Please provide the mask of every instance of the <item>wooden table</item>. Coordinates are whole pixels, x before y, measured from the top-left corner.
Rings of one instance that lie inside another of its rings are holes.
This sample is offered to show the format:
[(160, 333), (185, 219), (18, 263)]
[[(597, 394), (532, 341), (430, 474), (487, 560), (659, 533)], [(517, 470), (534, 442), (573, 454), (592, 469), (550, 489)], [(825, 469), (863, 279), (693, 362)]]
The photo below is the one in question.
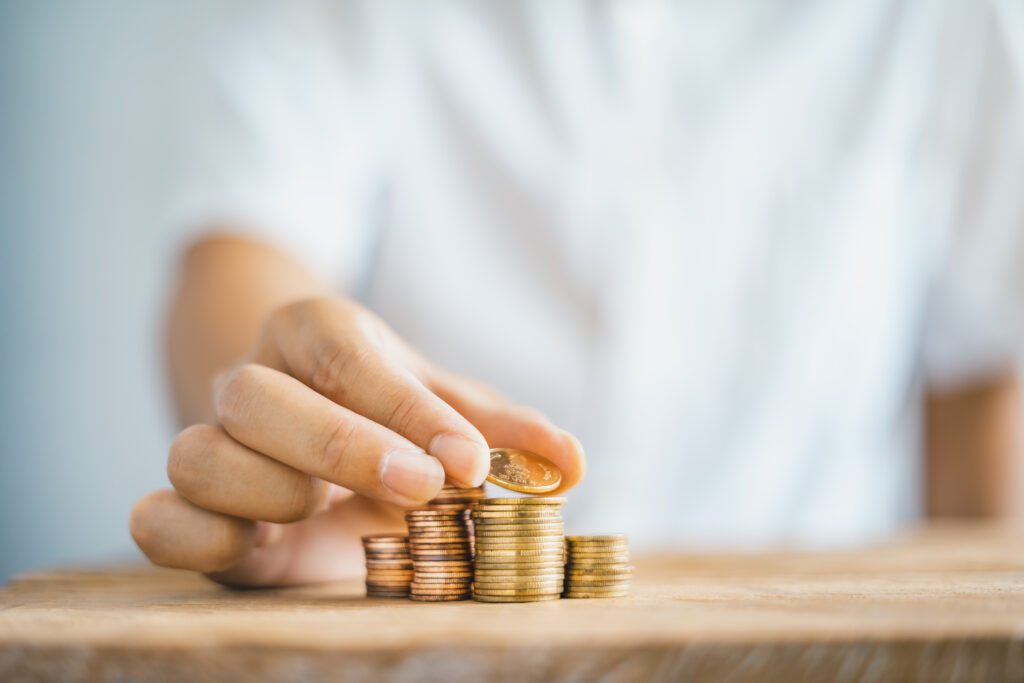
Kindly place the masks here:
[(368, 600), (356, 582), (279, 590), (227, 590), (190, 573), (148, 568), (45, 571), (18, 577), (0, 592), (0, 680), (409, 680), (596, 680), (788, 681), (811, 680), (1024, 681), (1024, 536), (991, 526), (948, 526), (927, 529), (889, 543), (855, 552), (704, 556), (660, 556), (638, 559), (633, 596), (615, 600), (563, 600), (546, 603), (499, 605), (473, 603), (420, 604), (402, 600)]

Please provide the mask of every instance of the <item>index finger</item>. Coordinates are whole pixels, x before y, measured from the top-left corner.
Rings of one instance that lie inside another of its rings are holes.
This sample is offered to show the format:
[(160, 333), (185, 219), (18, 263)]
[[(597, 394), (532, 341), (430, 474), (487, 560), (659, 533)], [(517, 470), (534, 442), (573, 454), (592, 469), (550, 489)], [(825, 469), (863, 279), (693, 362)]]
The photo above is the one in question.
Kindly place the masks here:
[(231, 437), (252, 449), (309, 474), (368, 496), (405, 506), (422, 504), (435, 496), (444, 483), (444, 471), (439, 461), (398, 434), (322, 396), (291, 376), (260, 365), (245, 364), (229, 373), (217, 391), (215, 402), (220, 422)]

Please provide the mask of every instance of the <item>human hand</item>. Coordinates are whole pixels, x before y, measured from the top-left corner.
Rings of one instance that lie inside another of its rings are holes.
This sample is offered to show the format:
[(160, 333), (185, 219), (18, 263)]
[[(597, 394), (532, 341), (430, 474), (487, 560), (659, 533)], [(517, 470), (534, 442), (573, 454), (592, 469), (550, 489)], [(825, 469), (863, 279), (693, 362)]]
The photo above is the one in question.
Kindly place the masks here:
[(316, 299), (291, 304), (272, 313), (251, 359), (222, 376), (215, 386), (216, 425), (194, 425), (179, 433), (169, 451), (168, 474), (175, 491), (156, 491), (140, 500), (133, 511), (130, 529), (141, 550), (156, 564), (200, 570), (228, 583), (266, 585), (336, 578), (354, 571), (350, 552), (362, 533), (396, 528), (402, 523), (399, 508), (421, 504), (436, 496), (446, 478), (465, 487), (482, 483), (489, 468), (488, 443), (542, 453), (563, 471), (562, 492), (577, 484), (585, 472), (584, 456), (578, 441), (532, 409), (512, 405), (483, 384), (447, 373), (428, 362), (371, 312), (345, 299)]

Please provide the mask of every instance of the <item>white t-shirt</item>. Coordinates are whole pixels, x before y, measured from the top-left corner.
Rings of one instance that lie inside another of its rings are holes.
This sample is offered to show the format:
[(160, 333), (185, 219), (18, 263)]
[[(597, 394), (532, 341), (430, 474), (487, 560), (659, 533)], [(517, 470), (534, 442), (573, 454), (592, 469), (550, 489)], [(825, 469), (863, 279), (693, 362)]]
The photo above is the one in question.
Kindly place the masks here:
[(536, 406), (582, 439), (590, 470), (564, 510), (570, 530), (631, 533), (636, 545), (854, 541), (891, 529), (919, 513), (919, 403), (923, 382), (956, 383), (1008, 365), (1021, 348), (1024, 280), (1024, 5), (1017, 2), (859, 0), (855, 2), (483, 1), (368, 0), (364, 2), (242, 3), (229, 5), (198, 49), (209, 69), (184, 96), (188, 169), (179, 222), (193, 227), (228, 220), (299, 255), (342, 290), (366, 303), (436, 363), (489, 382), (518, 402)]

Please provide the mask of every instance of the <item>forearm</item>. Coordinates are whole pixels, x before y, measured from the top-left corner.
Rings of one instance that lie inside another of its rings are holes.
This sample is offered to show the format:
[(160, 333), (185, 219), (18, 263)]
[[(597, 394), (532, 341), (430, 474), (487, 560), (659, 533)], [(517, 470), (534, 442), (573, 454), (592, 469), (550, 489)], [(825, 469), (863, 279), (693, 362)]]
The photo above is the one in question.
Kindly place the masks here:
[(167, 320), (167, 351), (171, 382), (179, 419), (185, 424), (210, 421), (213, 415), (211, 383), (216, 375), (244, 359), (255, 347), (267, 315), (277, 307), (301, 298), (326, 295), (325, 289), (306, 268), (287, 255), (267, 245), (237, 237), (212, 237), (200, 241), (190, 248), (183, 258), (179, 282)]
[(1024, 523), (1024, 446), (1020, 382), (1013, 372), (962, 390), (930, 393), (927, 403), (926, 458), (927, 509), (930, 516), (985, 517), (1011, 518)]

